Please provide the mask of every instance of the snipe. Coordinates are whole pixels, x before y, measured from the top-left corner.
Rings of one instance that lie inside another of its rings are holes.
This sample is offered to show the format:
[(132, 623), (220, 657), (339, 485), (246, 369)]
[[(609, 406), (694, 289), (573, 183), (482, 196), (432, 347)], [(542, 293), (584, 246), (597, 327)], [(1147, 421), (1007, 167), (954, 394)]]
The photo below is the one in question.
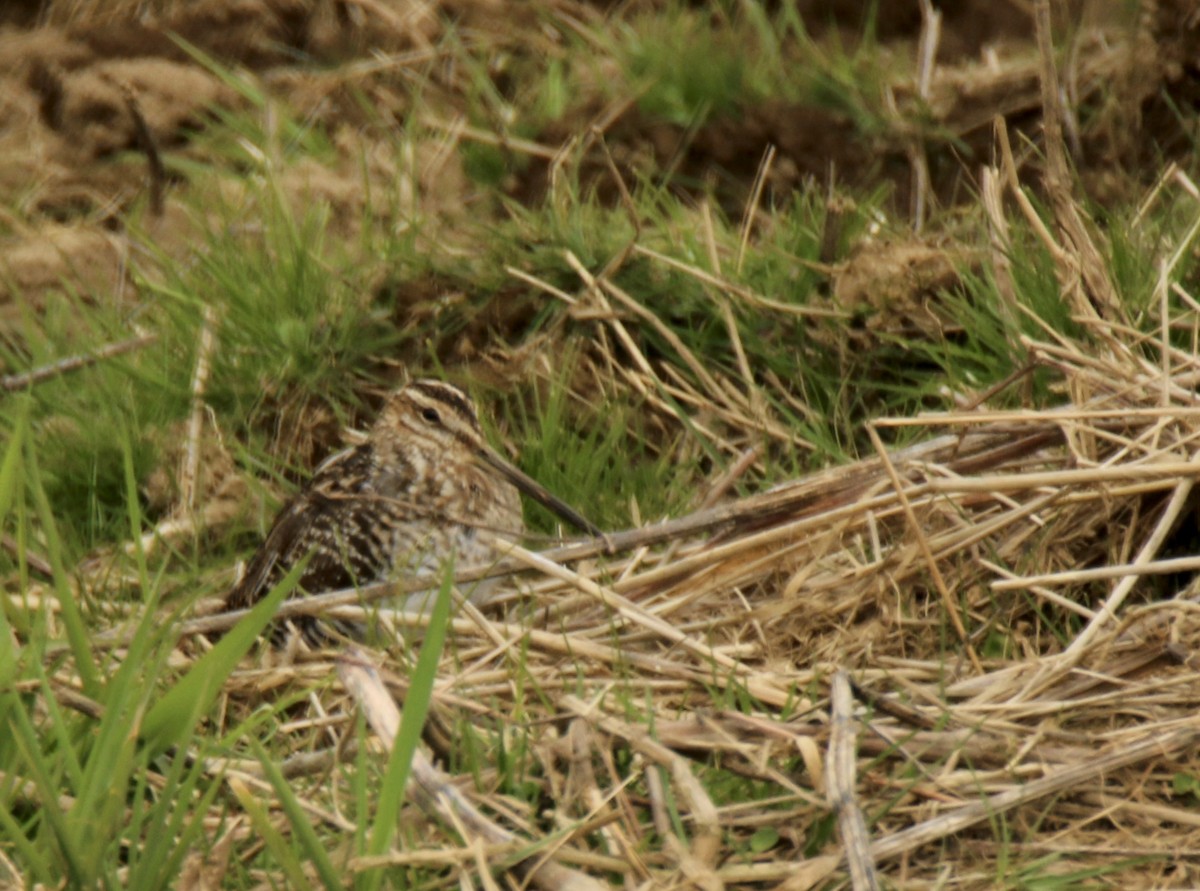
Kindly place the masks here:
[[(304, 489), (280, 512), (266, 538), (225, 600), (229, 609), (250, 607), (270, 590), (297, 562), (312, 554), (297, 587), (301, 593), (316, 594), (437, 569), (452, 555), (460, 566), (487, 562), (494, 554), (481, 529), (513, 538), (524, 531), (519, 491), (531, 496), (577, 527), (592, 535), (602, 534), (596, 527), (492, 450), (485, 441), (473, 403), (461, 389), (440, 381), (420, 379), (405, 385), (390, 397), (365, 442), (326, 459)], [(406, 606), (414, 608), (429, 595), (411, 595)]]

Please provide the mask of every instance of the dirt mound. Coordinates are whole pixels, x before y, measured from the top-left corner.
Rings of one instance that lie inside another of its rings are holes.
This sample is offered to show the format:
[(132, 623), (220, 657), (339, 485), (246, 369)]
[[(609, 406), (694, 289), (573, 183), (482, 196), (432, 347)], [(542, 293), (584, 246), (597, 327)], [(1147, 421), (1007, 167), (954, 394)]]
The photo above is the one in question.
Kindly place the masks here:
[[(224, 77), (198, 60), (197, 51), (228, 69), (255, 72), (271, 94), (327, 128), (379, 126), (364, 115), (363, 98), (382, 119), (404, 123), (411, 101), (402, 78), (364, 76), (338, 64), (403, 53), (428, 53), (453, 20), (459, 29), (473, 28), (515, 55), (536, 51), (519, 40), (522, 16), (537, 25), (536, 10), (497, 13), (497, 3), (476, 0), (399, 9), (372, 2), (309, 4), (294, 0), (212, 0), (133, 18), (124, 4), (74, 8), (66, 21), (35, 3), (9, 6), (0, 40), (0, 194), (22, 196), (26, 224), (86, 219), (109, 226), (140, 196), (146, 173), (139, 159), (121, 157), (140, 146), (128, 96), (135, 96), (158, 147), (184, 151), (214, 109), (238, 108), (247, 102)], [(943, 5), (936, 66), (927, 92), (901, 78), (883, 86), (895, 95), (895, 116), (867, 125), (841, 108), (775, 99), (743, 106), (692, 128), (659, 120), (633, 106), (609, 122), (604, 137), (630, 177), (650, 168), (673, 168), (678, 189), (713, 183), (728, 211), (739, 213), (767, 149), (776, 152), (767, 176), (767, 197), (783, 199), (803, 182), (892, 182), (896, 207), (903, 212), (914, 202), (914, 157), (924, 155), (930, 180), (927, 199), (942, 207), (975, 195), (975, 171), (991, 156), (991, 123), (998, 115), (1035, 143), (1039, 136), (1039, 91), (1031, 21), (1009, 6), (966, 0)], [(1105, 199), (1129, 198), (1145, 185), (1147, 161), (1189, 149), (1192, 138), (1174, 110), (1200, 102), (1200, 38), (1192, 9), (1179, 0), (1133, 22), (1103, 4), (1080, 2), (1057, 9), (1079, 34), (1064, 65), (1072, 106), (1100, 103), (1080, 120), (1073, 144), (1080, 173)], [(868, 27), (890, 54), (912, 56), (926, 26), (917, 4), (886, 4), (869, 24), (859, 4), (813, 1), (799, 7), (815, 38), (835, 29), (842, 44), (857, 42)], [(533, 137), (551, 153), (523, 160), (508, 189), (516, 199), (535, 203), (544, 196), (554, 152), (593, 124), (604, 100), (596, 83), (565, 114)], [(596, 149), (582, 160), (586, 177), (613, 194), (602, 154)], [(345, 183), (327, 197), (336, 209), (357, 204)], [(458, 164), (443, 164), (438, 173), (460, 178)], [(446, 91), (447, 112), (461, 113), (451, 90)], [(1090, 37), (1098, 24), (1108, 29), (1101, 43)], [(579, 8), (578, 21), (594, 21), (595, 12)], [(505, 73), (495, 71), (496, 88), (503, 93)]]

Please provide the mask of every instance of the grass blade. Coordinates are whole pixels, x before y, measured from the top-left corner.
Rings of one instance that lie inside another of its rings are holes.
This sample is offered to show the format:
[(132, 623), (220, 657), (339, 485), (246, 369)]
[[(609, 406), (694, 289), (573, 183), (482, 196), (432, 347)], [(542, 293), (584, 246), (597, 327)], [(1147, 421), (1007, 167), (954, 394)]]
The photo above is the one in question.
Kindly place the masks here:
[(230, 778), (229, 785), (242, 808), (246, 813), (266, 846), (274, 855), (277, 863), (285, 872), (287, 879), (287, 887), (298, 889), (307, 889), (312, 887), (298, 858), (272, 823), (266, 811), (259, 802), (252, 791), (240, 779)]
[(342, 879), (308, 819), (297, 798), (275, 762), (259, 742), (252, 740), (252, 745), (264, 771), (265, 776), (275, 790), (288, 817), (295, 837), (302, 849), (314, 866), (326, 889), (339, 889), (343, 887)]
[(272, 619), (280, 603), (294, 589), (308, 562), (301, 561), (251, 610), (249, 614), (223, 637), (216, 646), (196, 662), (188, 671), (148, 712), (142, 724), (141, 735), (155, 751), (161, 752), (180, 742), (188, 735), (198, 719), (208, 708), (226, 679)]
[[(454, 561), (449, 561), (431, 614), (426, 635), (412, 673), (399, 727), (395, 738), (379, 793), (376, 818), (368, 844), (368, 854), (382, 855), (391, 843), (411, 769), (412, 759), (421, 739), (421, 735), (432, 698), (432, 692), (449, 622)], [(383, 878), (383, 870), (376, 870), (365, 876), (362, 887), (373, 890), (379, 888)]]

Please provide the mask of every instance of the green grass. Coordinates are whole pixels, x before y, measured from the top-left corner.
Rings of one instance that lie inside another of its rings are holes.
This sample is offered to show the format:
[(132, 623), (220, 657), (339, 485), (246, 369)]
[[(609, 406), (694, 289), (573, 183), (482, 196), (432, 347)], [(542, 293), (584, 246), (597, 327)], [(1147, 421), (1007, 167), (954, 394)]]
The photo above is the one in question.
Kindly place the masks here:
[(770, 9), (758, 4), (722, 3), (698, 6), (676, 3), (632, 17), (612, 35), (611, 52), (621, 63), (625, 78), (621, 91), (637, 96), (639, 108), (651, 119), (689, 128), (711, 118), (731, 117), (770, 100), (810, 103), (845, 115), (865, 135), (884, 130), (886, 112), (880, 88), (886, 79), (874, 33), (873, 17), (869, 17), (862, 33), (855, 35), (853, 50), (844, 47), (836, 33), (823, 44), (813, 41), (794, 0), (786, 0)]
[[(171, 623), (159, 624), (156, 614), (162, 581), (138, 554), (136, 584), (146, 608), (134, 624), (120, 658), (108, 651), (92, 652), (90, 628), (96, 621), (81, 604), (63, 564), (53, 518), (36, 464), (20, 425), (8, 445), (0, 476), (4, 525), (13, 529), (15, 517), (36, 513), (55, 571), (52, 599), (22, 615), (0, 616), (0, 629), (6, 636), (23, 626), (28, 644), (4, 661), (0, 709), (7, 732), (0, 754), (0, 768), (6, 778), (4, 830), (39, 881), (83, 887), (160, 887), (174, 878), (184, 857), (202, 836), (204, 815), (220, 788), (206, 780), (203, 759), (217, 741), (196, 735), (225, 679), (262, 632), (282, 597), (289, 592), (297, 573), (186, 673), (176, 679), (166, 663), (176, 644)], [(65, 670), (78, 675), (79, 686), (96, 711), (79, 713), (70, 708), (59, 673)], [(55, 624), (65, 631), (67, 649), (50, 630), (50, 603), (57, 605)], [(141, 530), (136, 497), (128, 498), (128, 519), (134, 530)], [(134, 485), (129, 449), (124, 450), (129, 495)], [(128, 851), (127, 878), (116, 878), (123, 851)], [(27, 778), (33, 791), (17, 791), (16, 779)], [(194, 745), (200, 753), (192, 760), (179, 756)]]
[[(530, 474), (608, 530), (686, 513), (751, 445), (762, 453), (729, 494), (745, 494), (872, 451), (864, 427), (872, 418), (944, 409), (1005, 379), (1028, 361), (1019, 338), (1056, 336), (1093, 349), (1062, 297), (1053, 260), (1028, 227), (1014, 222), (1011, 273), (1018, 306), (1007, 305), (990, 258), (963, 263), (959, 288), (928, 296), (948, 336), (891, 323), (890, 307), (835, 308), (827, 269), (906, 236), (885, 186), (850, 195), (830, 245), (830, 184), (812, 181), (763, 202), (748, 234), (712, 188), (628, 161), (628, 205), (592, 155), (567, 151), (544, 200), (512, 188), (543, 164), (504, 145), (589, 121), (600, 103), (631, 96), (644, 122), (687, 129), (773, 101), (811, 103), (845, 114), (863, 139), (890, 126), (880, 87), (888, 70), (870, 28), (848, 50), (840, 37), (812, 38), (789, 1), (765, 11), (758, 4), (656, 4), (571, 26), (547, 12), (536, 20), (555, 52), (528, 52), (518, 40), (447, 29), (424, 62), (384, 83), (407, 101), (397, 126), (357, 83), (346, 88), (387, 152), (434, 142), (461, 164), (460, 207), (405, 216), (399, 183), (380, 182), (359, 155), (366, 191), (353, 226), (328, 205), (289, 192), (296, 164), (345, 161), (338, 127), (273, 95), (255, 76), (188, 50), (241, 97), (168, 160), (185, 182), (172, 197), (190, 216), (188, 249), (156, 241), (154, 223), (136, 206), (122, 223), (138, 246), (133, 261), (137, 298), (123, 303), (64, 289), (27, 317), (25, 337), (0, 344), (9, 371), (38, 367), (143, 329), (158, 339), (136, 352), (62, 376), (0, 401), (0, 531), (16, 543), (0, 556), (6, 583), (0, 630), (0, 851), (33, 882), (52, 887), (157, 888), (178, 885), (189, 856), (214, 853), (224, 832), (236, 836), (226, 887), (436, 887), (457, 880), (447, 867), (350, 868), (351, 858), (428, 845), (430, 832), (402, 809), (410, 758), (447, 667), (475, 664), (442, 638), (449, 604), (444, 597), (411, 672), (401, 732), (389, 758), (378, 754), (363, 723), (329, 732), (356, 751), (322, 775), (284, 776), (287, 757), (329, 744), (321, 729), (282, 732), (281, 725), (306, 719), (334, 682), (297, 673), (253, 696), (238, 672), (296, 573), (236, 628), (210, 642), (176, 640), (175, 629), (202, 597), (220, 595), (278, 505), (341, 440), (340, 427), (364, 423), (403, 370), (464, 381), (484, 408), (486, 433)], [(490, 698), (487, 720), (451, 709), (452, 767), (548, 836), (585, 815), (550, 798), (571, 765), (546, 756), (546, 733), (563, 734), (569, 718), (546, 720), (559, 689), (530, 665), (526, 639), (492, 653), (510, 688)], [(146, 494), (151, 475), (175, 469), (204, 330), (215, 340), (204, 398), (208, 423), (266, 510), (154, 550), (124, 549), (168, 514)], [(1162, 204), (1137, 228), (1130, 208), (1108, 209), (1109, 269), (1134, 323), (1153, 344), (1157, 245), (1177, 241), (1192, 223), (1190, 207)], [(637, 665), (618, 659), (602, 683), (586, 677), (583, 658), (562, 688), (654, 734), (660, 716)], [(1019, 852), (1002, 820), (988, 829), (1007, 849), (994, 865), (997, 881), (1011, 887), (1088, 887), (1131, 864), (1072, 869)], [(822, 693), (797, 690), (795, 706), (771, 708), (718, 668), (688, 687), (686, 713), (725, 710), (786, 725)], [(820, 855), (837, 832), (824, 811), (791, 834), (760, 827), (729, 828), (724, 843), (739, 857)], [(782, 789), (733, 756), (699, 753), (688, 764), (718, 806), (772, 800)], [(615, 736), (604, 742), (612, 782), (626, 781), (623, 818), (649, 826), (647, 765)], [(1041, 368), (993, 402), (1031, 408), (1063, 400), (1053, 369)], [(420, 113), (463, 119), (498, 138), (441, 146)], [(988, 658), (1015, 658), (1025, 641), (998, 620), (984, 627), (978, 649)], [(980, 208), (930, 225), (976, 247), (989, 244)], [(1023, 613), (1046, 636), (1068, 642), (1078, 623), (1031, 600)], [(568, 255), (630, 296), (636, 307), (589, 293)], [(258, 763), (269, 792), (211, 768), (220, 757)], [(694, 832), (667, 783), (666, 828), (687, 842)], [(526, 515), (534, 546), (555, 534), (555, 518), (530, 504)], [(792, 751), (771, 765), (806, 784), (804, 762)], [(96, 635), (121, 622), (129, 637), (120, 649), (97, 645)], [(1197, 285), (1194, 252), (1185, 252), (1176, 276), (1187, 289)], [(564, 292), (564, 301), (510, 276), (509, 266)], [(349, 831), (313, 816), (317, 807), (355, 824)], [(908, 794), (918, 777), (901, 772), (886, 779)], [(942, 657), (951, 662), (957, 641), (946, 631)], [(31, 566), (31, 555), (50, 561), (49, 578)], [(1196, 335), (1179, 329), (1171, 337), (1182, 348)], [(64, 689), (96, 707), (77, 711)], [(659, 868), (661, 851), (637, 852)], [(697, 407), (680, 390), (709, 398)]]

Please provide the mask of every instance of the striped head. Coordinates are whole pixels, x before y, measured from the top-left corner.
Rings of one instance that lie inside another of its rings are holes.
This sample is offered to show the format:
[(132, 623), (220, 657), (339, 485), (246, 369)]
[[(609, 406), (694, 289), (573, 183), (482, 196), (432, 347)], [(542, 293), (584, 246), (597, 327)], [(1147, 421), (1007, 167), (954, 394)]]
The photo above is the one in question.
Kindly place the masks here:
[(453, 461), (457, 459), (466, 461), (488, 447), (482, 432), (477, 413), (469, 397), (460, 389), (447, 383), (430, 379), (420, 379), (411, 382), (392, 395), (376, 423), (374, 435), (384, 439), (398, 437), (412, 449)]
[(499, 482), (507, 483), (534, 499), (580, 530), (592, 535), (601, 535), (600, 530), (506, 460), (489, 446), (483, 434), (475, 407), (466, 393), (451, 384), (431, 379), (417, 379), (405, 385), (389, 399), (372, 432), (372, 439), (405, 453), (408, 462), (417, 466), (418, 474), (441, 473), (465, 473), (468, 477), (481, 473)]

